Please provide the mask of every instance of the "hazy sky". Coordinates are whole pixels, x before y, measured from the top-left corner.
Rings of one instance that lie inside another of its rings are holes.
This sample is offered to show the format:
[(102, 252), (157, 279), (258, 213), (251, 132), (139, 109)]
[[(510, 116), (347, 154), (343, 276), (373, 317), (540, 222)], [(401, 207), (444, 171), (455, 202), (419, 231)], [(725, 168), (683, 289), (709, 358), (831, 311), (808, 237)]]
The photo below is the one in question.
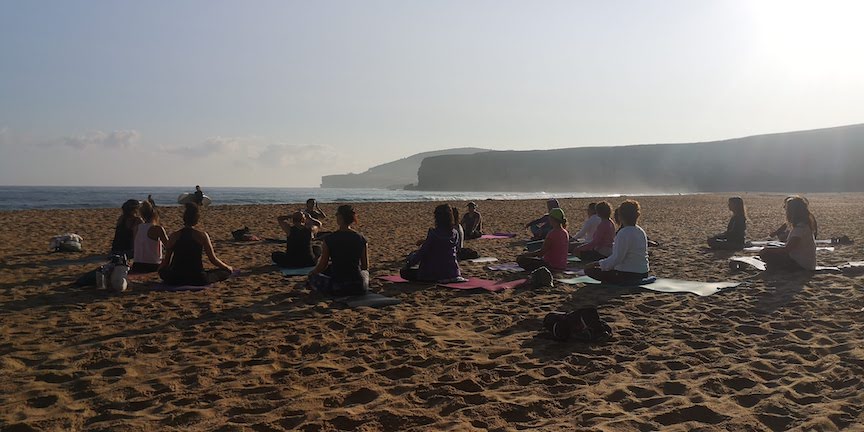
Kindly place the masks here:
[(468, 146), (496, 149), (535, 149), (709, 140), (864, 122), (864, 59), (859, 52), (864, 36), (864, 1), (741, 1), (410, 1), (76, 1), (0, 0), (0, 184), (282, 186), (318, 186), (321, 175), (356, 171), (423, 151)]

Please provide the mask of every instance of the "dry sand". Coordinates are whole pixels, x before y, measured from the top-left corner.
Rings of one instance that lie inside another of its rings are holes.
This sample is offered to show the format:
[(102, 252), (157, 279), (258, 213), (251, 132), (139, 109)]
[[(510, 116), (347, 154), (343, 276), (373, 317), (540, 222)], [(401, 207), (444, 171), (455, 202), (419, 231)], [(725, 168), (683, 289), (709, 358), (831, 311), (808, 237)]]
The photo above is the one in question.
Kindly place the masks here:
[[(232, 206), (207, 209), (203, 221), (224, 261), (243, 270), (243, 274), (202, 293), (158, 293), (138, 286), (121, 296), (69, 284), (92, 267), (108, 247), (118, 210), (0, 211), (0, 431), (55, 430), (509, 430), (827, 430), (862, 429), (864, 404), (864, 296), (860, 279), (842, 275), (767, 276), (727, 270), (728, 253), (704, 251), (704, 237), (724, 229), (728, 218), (724, 194), (641, 198), (644, 216), (641, 225), (662, 246), (650, 249), (652, 269), (658, 276), (708, 281), (744, 281), (748, 284), (710, 296), (556, 285), (553, 289), (518, 289), (498, 294), (463, 292), (434, 287), (373, 282), (372, 290), (401, 299), (403, 304), (380, 309), (341, 309), (309, 293), (301, 278), (286, 279), (269, 263), (269, 254), (283, 245), (231, 242), (229, 231), (247, 225), (264, 237), (280, 237), (274, 218), (299, 206)], [(430, 223), (434, 203), (357, 204), (361, 231), (369, 238), (373, 276), (394, 273)], [(822, 239), (846, 233), (860, 243), (818, 255), (822, 265), (863, 259), (862, 195), (811, 195)], [(552, 342), (539, 334), (545, 313), (595, 304), (616, 332), (612, 341), (598, 345)], [(520, 232), (521, 224), (544, 211), (543, 201), (479, 202), (489, 231)], [(782, 221), (782, 195), (745, 195), (750, 214), (749, 238), (762, 239)], [(46, 253), (49, 236), (74, 231), (85, 237), (86, 253)], [(468, 243), (484, 255), (510, 262), (522, 248), (507, 240), (479, 240)], [(587, 200), (563, 200), (574, 230), (579, 227)], [(472, 276), (502, 277), (478, 264), (466, 264), (462, 273)], [(179, 208), (166, 209), (162, 222), (170, 229), (179, 227)], [(322, 206), (331, 215), (336, 205)]]

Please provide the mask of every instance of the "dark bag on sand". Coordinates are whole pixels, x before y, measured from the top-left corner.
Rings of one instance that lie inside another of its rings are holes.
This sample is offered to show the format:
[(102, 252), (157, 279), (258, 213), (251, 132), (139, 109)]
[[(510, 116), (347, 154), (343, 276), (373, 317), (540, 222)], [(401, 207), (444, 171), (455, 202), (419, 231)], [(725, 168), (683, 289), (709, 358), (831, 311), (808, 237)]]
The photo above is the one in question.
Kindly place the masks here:
[(540, 267), (531, 272), (528, 281), (528, 285), (534, 288), (554, 287), (553, 276), (551, 272), (545, 267)]
[(610, 326), (601, 320), (597, 311), (595, 308), (584, 308), (569, 312), (553, 312), (546, 315), (543, 322), (544, 328), (549, 332), (553, 339), (560, 341), (574, 340), (584, 342), (602, 342), (611, 338), (613, 332)]
[(256, 241), (260, 239), (252, 233), (250, 229), (246, 226), (242, 229), (234, 230), (231, 234), (235, 241)]
[(476, 251), (470, 248), (461, 248), (457, 253), (457, 259), (461, 261), (462, 260), (466, 260), (479, 258), (480, 254)]

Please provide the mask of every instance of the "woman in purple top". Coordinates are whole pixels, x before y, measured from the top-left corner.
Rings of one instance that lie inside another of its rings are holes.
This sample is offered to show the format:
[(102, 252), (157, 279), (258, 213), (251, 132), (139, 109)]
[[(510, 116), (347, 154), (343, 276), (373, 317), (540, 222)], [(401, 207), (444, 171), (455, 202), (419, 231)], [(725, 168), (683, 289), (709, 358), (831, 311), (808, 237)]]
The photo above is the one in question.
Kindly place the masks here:
[(434, 213), (435, 227), (428, 230), (427, 236), (419, 250), (409, 255), (407, 265), (399, 272), (404, 279), (415, 281), (426, 281), (430, 282), (451, 281), (461, 277), (460, 270), (457, 259), (458, 236), (451, 208), (448, 204), (443, 204), (436, 207)]

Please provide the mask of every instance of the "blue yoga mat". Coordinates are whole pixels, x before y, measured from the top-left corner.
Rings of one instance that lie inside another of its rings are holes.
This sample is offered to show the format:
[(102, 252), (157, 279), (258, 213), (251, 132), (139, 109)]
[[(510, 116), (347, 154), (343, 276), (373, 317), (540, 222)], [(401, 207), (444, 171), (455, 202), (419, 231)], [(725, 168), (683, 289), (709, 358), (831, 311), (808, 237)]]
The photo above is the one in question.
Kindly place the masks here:
[(280, 268), (281, 273), (285, 276), (305, 276), (315, 268), (313, 267), (307, 267), (305, 268)]

